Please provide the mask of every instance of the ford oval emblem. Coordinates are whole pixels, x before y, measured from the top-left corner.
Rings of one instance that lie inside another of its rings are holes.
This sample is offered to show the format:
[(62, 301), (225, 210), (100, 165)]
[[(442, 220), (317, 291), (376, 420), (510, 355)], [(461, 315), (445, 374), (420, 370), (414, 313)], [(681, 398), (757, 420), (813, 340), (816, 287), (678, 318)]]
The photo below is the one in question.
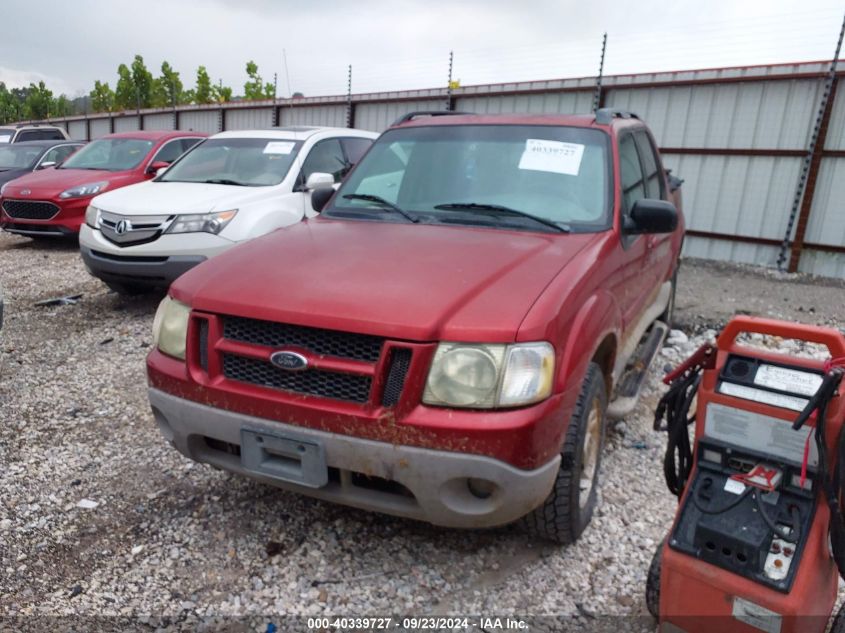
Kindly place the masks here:
[(23, 189), (21, 190), (20, 191), (20, 195), (29, 195), (31, 194), (31, 190), (29, 189)]
[(290, 351), (279, 351), (272, 354), (269, 361), (275, 366), (281, 369), (289, 371), (301, 371), (307, 369), (308, 365), (308, 361), (306, 357), (298, 353)]

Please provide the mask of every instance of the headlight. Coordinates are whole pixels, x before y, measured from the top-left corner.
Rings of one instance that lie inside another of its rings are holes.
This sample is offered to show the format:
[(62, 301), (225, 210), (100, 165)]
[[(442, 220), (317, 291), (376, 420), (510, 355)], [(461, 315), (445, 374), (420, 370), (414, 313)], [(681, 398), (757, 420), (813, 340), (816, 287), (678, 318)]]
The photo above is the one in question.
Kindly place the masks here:
[(554, 348), (547, 342), (507, 345), (490, 345), (451, 343), (441, 343), (436, 352), (429, 373), (423, 397), (424, 403), (433, 405), (478, 408), (510, 407), (524, 405), (546, 399), (551, 393), (554, 370)]
[(98, 182), (81, 185), (70, 188), (59, 194), (59, 198), (64, 199), (92, 196), (101, 192), (108, 186), (108, 182), (102, 181), (103, 182)]
[(90, 227), (96, 229), (100, 229), (100, 209), (97, 208), (91, 205), (89, 205), (86, 210), (85, 217), (85, 223)]
[(153, 344), (163, 353), (184, 360), (186, 351), (187, 330), (190, 312), (190, 307), (167, 296), (160, 304), (155, 316), (153, 326)]
[(204, 214), (188, 214), (178, 215), (166, 232), (173, 233), (205, 232), (215, 234), (219, 234), (226, 225), (235, 217), (237, 210), (226, 211)]

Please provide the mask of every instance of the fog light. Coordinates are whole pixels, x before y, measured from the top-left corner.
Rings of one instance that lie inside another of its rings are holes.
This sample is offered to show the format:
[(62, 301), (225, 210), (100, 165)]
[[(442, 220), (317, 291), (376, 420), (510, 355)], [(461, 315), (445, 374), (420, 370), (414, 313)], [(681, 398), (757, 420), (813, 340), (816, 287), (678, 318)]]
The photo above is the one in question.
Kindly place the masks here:
[(467, 485), (470, 493), (478, 499), (486, 499), (493, 495), (497, 485), (494, 482), (486, 480), (474, 478), (469, 478), (467, 481)]

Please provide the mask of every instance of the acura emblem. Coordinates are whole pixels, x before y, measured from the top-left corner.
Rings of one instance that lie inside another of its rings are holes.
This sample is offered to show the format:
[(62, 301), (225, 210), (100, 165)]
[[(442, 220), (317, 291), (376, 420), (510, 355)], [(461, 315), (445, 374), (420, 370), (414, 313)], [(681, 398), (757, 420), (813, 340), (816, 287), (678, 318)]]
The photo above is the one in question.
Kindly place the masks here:
[(23, 189), (20, 191), (20, 195), (29, 195), (31, 194), (31, 190), (29, 189)]
[(281, 369), (289, 371), (301, 371), (307, 369), (308, 365), (308, 361), (306, 357), (301, 354), (289, 351), (279, 351), (272, 354), (269, 361), (275, 366)]
[(126, 232), (131, 230), (132, 226), (130, 222), (124, 219), (118, 221), (114, 229), (116, 234), (121, 235), (125, 234)]

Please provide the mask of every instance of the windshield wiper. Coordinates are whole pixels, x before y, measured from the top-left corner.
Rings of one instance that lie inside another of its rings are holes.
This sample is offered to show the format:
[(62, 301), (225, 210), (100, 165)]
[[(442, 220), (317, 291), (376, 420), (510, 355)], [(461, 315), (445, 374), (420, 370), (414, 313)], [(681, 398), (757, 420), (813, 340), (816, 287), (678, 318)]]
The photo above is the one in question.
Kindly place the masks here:
[(559, 232), (570, 233), (569, 227), (545, 218), (540, 217), (515, 209), (501, 205), (484, 203), (464, 202), (456, 202), (454, 203), (445, 203), (436, 205), (434, 208), (440, 210), (468, 210), (489, 211), (527, 218), (536, 222), (552, 228)]
[(200, 182), (207, 184), (220, 184), (224, 185), (245, 186), (251, 186), (247, 183), (237, 181), (230, 179), (221, 178), (217, 179), (209, 179)]
[(346, 194), (342, 196), (344, 199), (363, 200), (380, 204), (398, 213), (413, 223), (418, 223), (419, 219), (393, 203), (379, 196), (370, 194), (359, 194)]

